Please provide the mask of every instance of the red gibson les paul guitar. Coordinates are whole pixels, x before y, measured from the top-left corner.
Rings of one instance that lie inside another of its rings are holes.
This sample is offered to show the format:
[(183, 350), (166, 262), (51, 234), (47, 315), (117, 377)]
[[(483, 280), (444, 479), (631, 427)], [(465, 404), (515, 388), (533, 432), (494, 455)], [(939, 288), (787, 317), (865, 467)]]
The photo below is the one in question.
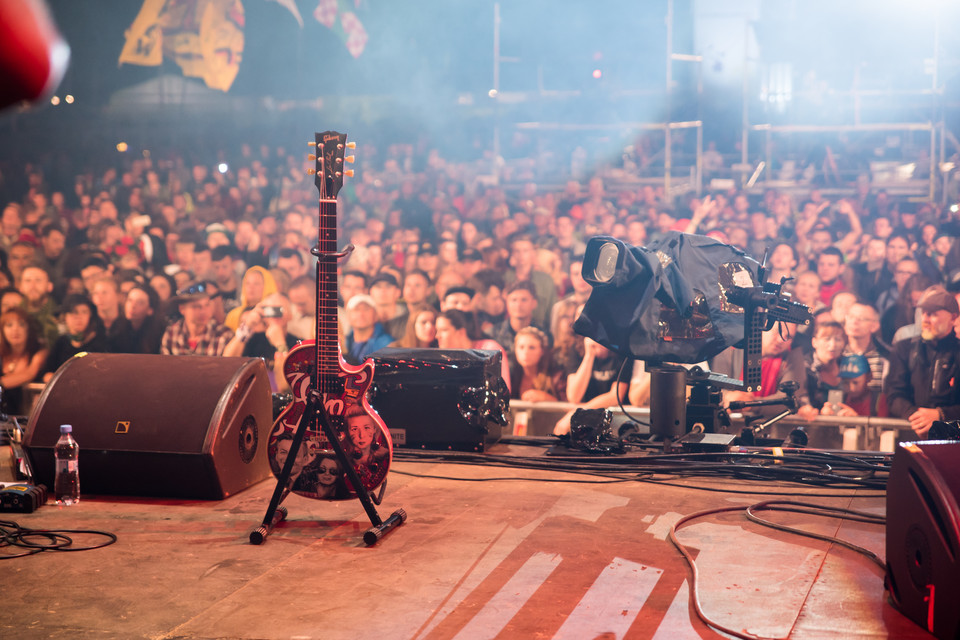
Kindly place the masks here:
[(343, 169), (344, 161), (352, 162), (352, 157), (345, 158), (346, 135), (335, 132), (315, 133), (316, 152), (315, 183), (319, 191), (319, 234), (318, 238), (316, 340), (304, 341), (290, 351), (284, 366), (284, 374), (295, 398), (274, 423), (269, 440), (268, 453), (273, 473), (278, 476), (288, 456), (296, 456), (286, 488), (299, 495), (311, 498), (333, 500), (355, 498), (357, 494), (323, 430), (315, 420), (307, 430), (298, 451), (291, 451), (294, 434), (306, 408), (308, 394), (318, 391), (332, 428), (365, 489), (372, 492), (384, 483), (392, 460), (392, 444), (389, 431), (366, 397), (374, 372), (373, 360), (367, 360), (359, 366), (350, 365), (343, 358), (339, 345), (337, 304), (338, 294), (337, 261), (351, 251), (337, 252), (337, 197), (345, 175), (353, 174)]

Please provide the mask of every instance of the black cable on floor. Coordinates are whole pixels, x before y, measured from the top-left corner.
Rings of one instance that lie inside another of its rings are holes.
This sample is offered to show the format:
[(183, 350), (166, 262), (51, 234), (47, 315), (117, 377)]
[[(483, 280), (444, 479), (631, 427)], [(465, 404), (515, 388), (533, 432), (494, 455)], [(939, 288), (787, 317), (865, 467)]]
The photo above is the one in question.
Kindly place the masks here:
[[(473, 482), (480, 483), (485, 482), (510, 481), (606, 485), (604, 484), (622, 484), (628, 482), (646, 482), (657, 485), (669, 486), (677, 488), (736, 495), (794, 497), (798, 495), (796, 491), (779, 491), (755, 489), (741, 489), (723, 488), (666, 482), (652, 479), (635, 478), (623, 479), (600, 480), (558, 479), (533, 479), (522, 477), (469, 478), (404, 472), (391, 469), (391, 473), (395, 473), (415, 478), (430, 479), (458, 482)], [(820, 498), (844, 498), (859, 499), (880, 498), (884, 497), (884, 493), (864, 493), (860, 491), (853, 493), (824, 493), (820, 491), (810, 494), (802, 494)]]
[[(712, 486), (704, 486), (675, 482), (653, 478), (636, 480), (639, 482), (645, 482), (651, 484), (718, 493), (750, 495), (789, 496), (793, 497), (797, 495), (796, 491), (781, 491), (759, 490), (736, 489)], [(881, 498), (885, 496), (885, 492), (863, 493), (870, 490), (857, 490), (857, 493), (815, 493), (816, 497), (827, 498)]]
[[(770, 522), (757, 517), (752, 511), (763, 510), (796, 512), (829, 517), (843, 517), (862, 522), (883, 525), (886, 519), (871, 513), (816, 504), (787, 501), (770, 500), (747, 506), (733, 506), (704, 510), (683, 517), (672, 526), (669, 535), (671, 541), (685, 559), (691, 571), (690, 600), (695, 612), (702, 622), (714, 629), (745, 640), (763, 640), (763, 637), (729, 628), (709, 618), (702, 609), (699, 597), (698, 579), (699, 575), (696, 563), (691, 553), (678, 539), (677, 532), (684, 525), (694, 520), (711, 515), (737, 511), (744, 511), (749, 519), (759, 524), (792, 533), (836, 543), (862, 554), (878, 565), (885, 571), (886, 567), (882, 560), (872, 552), (840, 538), (815, 533)], [(785, 640), (783, 637), (773, 640)]]
[[(507, 476), (476, 478), (470, 478), (429, 474), (422, 474), (398, 470), (392, 467), (389, 472), (416, 478), (479, 483), (497, 481), (512, 481), (558, 483), (603, 484), (619, 484), (638, 481), (637, 478), (608, 477), (604, 479), (581, 479), (559, 478), (534, 478), (514, 476)], [(584, 473), (575, 471), (566, 471), (563, 473)]]
[(747, 518), (761, 525), (802, 536), (814, 538), (839, 544), (865, 556), (879, 566), (882, 571), (886, 571), (885, 562), (874, 552), (845, 540), (835, 537), (808, 531), (773, 522), (756, 516), (755, 511), (770, 510), (792, 512), (828, 517), (837, 517), (842, 515), (845, 519), (883, 526), (887, 523), (885, 517), (867, 512), (831, 507), (824, 505), (810, 504), (785, 500), (771, 500), (750, 506), (745, 511)]
[(395, 459), (422, 462), (441, 462), (485, 466), (500, 466), (561, 472), (577, 472), (609, 477), (639, 475), (645, 479), (666, 475), (685, 477), (723, 478), (761, 482), (786, 482), (826, 489), (859, 489), (885, 491), (890, 461), (889, 456), (842, 455), (831, 453), (801, 450), (786, 450), (782, 454), (763, 450), (665, 454), (630, 457), (586, 456), (581, 455), (544, 458), (540, 457), (482, 454), (472, 452), (395, 450)]
[[(32, 529), (24, 527), (13, 521), (0, 521), (0, 549), (10, 547), (25, 550), (19, 553), (9, 554), (0, 553), (0, 559), (9, 559), (22, 557), (35, 554), (44, 551), (80, 551), (91, 550), (105, 547), (117, 541), (117, 536), (109, 532), (94, 530), (54, 530)], [(73, 546), (73, 539), (66, 534), (75, 534), (99, 536), (107, 538), (103, 543), (84, 547)]]

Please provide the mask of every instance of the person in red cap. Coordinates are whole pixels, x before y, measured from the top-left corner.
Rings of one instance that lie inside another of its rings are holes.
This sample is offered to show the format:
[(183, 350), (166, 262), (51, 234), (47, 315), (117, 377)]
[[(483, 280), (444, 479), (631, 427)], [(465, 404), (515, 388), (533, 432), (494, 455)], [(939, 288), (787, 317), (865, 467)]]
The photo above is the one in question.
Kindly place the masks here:
[(890, 416), (909, 420), (911, 427), (918, 436), (925, 438), (935, 420), (951, 421), (960, 419), (960, 341), (954, 333), (954, 325), (960, 315), (960, 308), (955, 297), (938, 284), (924, 291), (917, 306), (921, 311), (921, 335), (896, 343), (891, 354), (890, 371), (885, 381), (884, 391), (887, 397)]

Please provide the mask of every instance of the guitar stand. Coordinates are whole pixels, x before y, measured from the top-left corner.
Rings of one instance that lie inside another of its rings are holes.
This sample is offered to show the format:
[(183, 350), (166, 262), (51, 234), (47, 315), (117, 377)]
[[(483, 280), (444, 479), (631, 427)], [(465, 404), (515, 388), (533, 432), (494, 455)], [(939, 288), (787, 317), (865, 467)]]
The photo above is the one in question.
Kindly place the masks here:
[(375, 497), (363, 484), (330, 423), (328, 414), (320, 399), (320, 393), (313, 389), (308, 395), (304, 411), (299, 420), (290, 449), (277, 480), (277, 484), (261, 525), (251, 532), (249, 538), (252, 544), (261, 545), (276, 525), (285, 520), (288, 514), (286, 507), (280, 505), (290, 491), (287, 486), (295, 459), (311, 421), (319, 422), (338, 459), (370, 520), (372, 527), (363, 533), (363, 542), (370, 547), (386, 535), (389, 531), (406, 521), (407, 515), (404, 509), (397, 509), (385, 520), (381, 519), (374, 505), (380, 504), (385, 490), (386, 480), (381, 484), (379, 493)]

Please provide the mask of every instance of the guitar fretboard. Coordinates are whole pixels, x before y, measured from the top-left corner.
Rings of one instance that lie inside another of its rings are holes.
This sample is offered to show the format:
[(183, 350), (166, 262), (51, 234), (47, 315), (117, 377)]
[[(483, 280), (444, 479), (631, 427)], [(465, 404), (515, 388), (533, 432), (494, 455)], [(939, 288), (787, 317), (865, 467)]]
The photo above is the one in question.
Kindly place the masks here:
[(321, 200), (320, 205), (318, 246), (320, 254), (317, 265), (317, 338), (316, 342), (317, 386), (321, 392), (331, 391), (328, 381), (336, 379), (339, 372), (338, 351), (338, 293), (337, 270), (337, 222), (336, 201)]

